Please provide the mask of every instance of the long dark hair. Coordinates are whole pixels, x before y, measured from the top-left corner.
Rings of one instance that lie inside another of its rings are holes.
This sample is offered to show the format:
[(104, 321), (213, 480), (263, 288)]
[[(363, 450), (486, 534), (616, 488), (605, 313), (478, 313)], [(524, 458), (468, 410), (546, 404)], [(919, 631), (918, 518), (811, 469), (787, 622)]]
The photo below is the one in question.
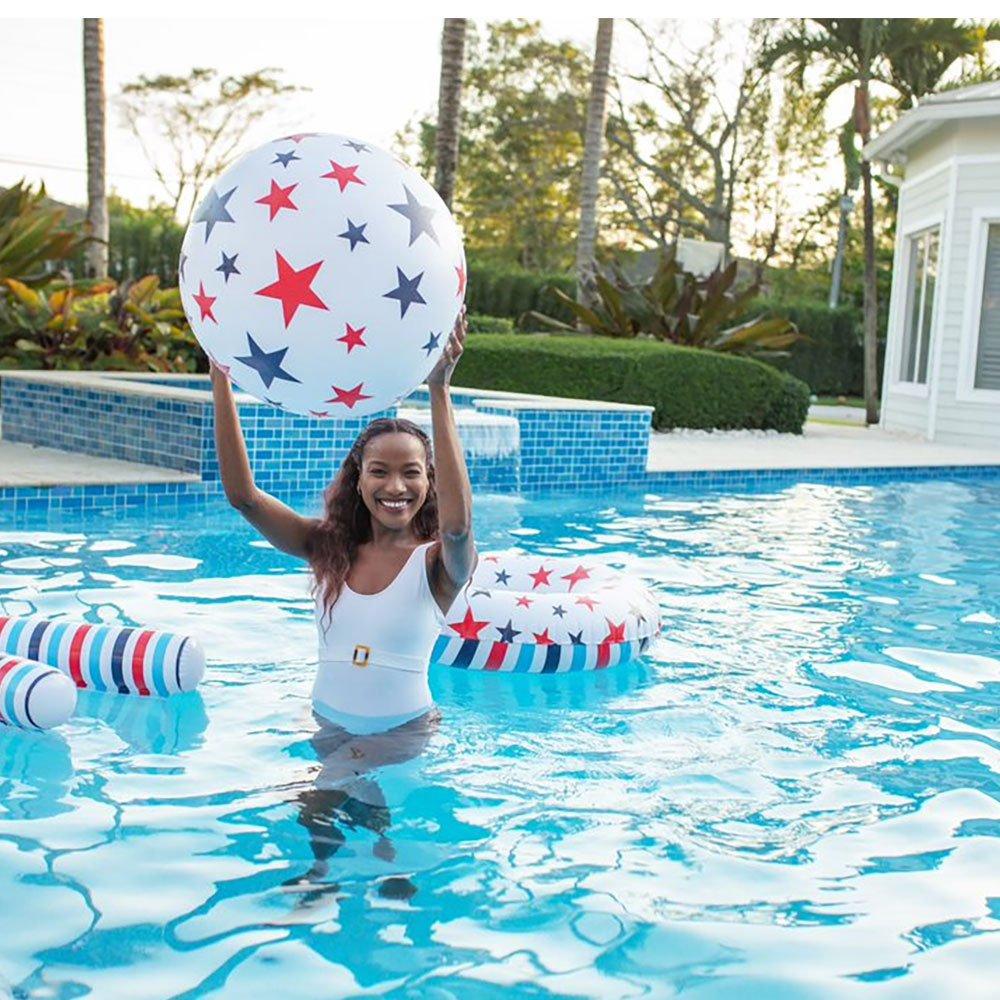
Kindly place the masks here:
[(324, 491), (324, 515), (310, 536), (307, 556), (314, 578), (312, 596), (322, 593), (323, 617), (329, 617), (361, 544), (372, 539), (371, 515), (358, 490), (364, 450), (368, 442), (379, 435), (399, 432), (411, 434), (419, 439), (424, 447), (429, 489), (424, 503), (414, 516), (412, 523), (414, 533), (421, 542), (436, 539), (439, 533), (438, 508), (430, 437), (412, 421), (400, 418), (381, 418), (372, 421), (357, 437), (334, 479)]

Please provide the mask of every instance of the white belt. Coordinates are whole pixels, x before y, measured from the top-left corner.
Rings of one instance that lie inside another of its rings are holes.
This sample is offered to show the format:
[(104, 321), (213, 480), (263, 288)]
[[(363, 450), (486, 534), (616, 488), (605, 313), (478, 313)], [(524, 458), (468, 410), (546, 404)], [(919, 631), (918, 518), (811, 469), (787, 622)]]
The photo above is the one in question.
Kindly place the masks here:
[(378, 666), (418, 673), (425, 673), (428, 663), (424, 658), (380, 649), (363, 644), (350, 645), (334, 645), (325, 647), (318, 652), (319, 665), (326, 663), (346, 663), (358, 668), (366, 668), (372, 666)]

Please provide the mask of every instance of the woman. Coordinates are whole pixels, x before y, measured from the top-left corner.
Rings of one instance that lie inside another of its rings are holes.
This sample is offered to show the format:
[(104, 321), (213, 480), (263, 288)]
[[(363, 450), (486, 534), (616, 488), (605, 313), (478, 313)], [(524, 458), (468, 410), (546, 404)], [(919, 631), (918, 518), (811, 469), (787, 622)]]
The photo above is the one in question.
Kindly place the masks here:
[(426, 380), (431, 400), (433, 452), (427, 435), (409, 420), (374, 420), (358, 437), (335, 478), (325, 491), (323, 517), (307, 519), (255, 486), (228, 377), (212, 365), (216, 441), (222, 481), (230, 503), (278, 549), (307, 560), (313, 573), (319, 642), (319, 665), (313, 691), (314, 708), (326, 719), (355, 734), (385, 732), (424, 716), (433, 706), (427, 680), (430, 655), (447, 610), (470, 579), (477, 559), (472, 530), (471, 489), (450, 399), (450, 378), (465, 345), (466, 322), (464, 306), (442, 355)]

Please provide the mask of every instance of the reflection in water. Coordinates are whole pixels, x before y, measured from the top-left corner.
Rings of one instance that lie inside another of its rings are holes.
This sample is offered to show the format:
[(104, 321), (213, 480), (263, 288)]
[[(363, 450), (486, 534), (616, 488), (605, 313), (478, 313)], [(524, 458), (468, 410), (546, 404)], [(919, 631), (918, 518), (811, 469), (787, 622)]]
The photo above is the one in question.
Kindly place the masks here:
[[(395, 860), (396, 851), (388, 835), (391, 818), (385, 795), (376, 777), (379, 768), (411, 761), (425, 751), (440, 722), (440, 713), (434, 710), (384, 733), (356, 735), (330, 722), (314, 711), (312, 715), (317, 727), (309, 741), (318, 761), (318, 769), (308, 785), (300, 790), (295, 800), (298, 809), (297, 820), (307, 831), (314, 860), (308, 872), (283, 882), (286, 889), (304, 892), (303, 902), (311, 902), (321, 893), (339, 890), (337, 883), (322, 884), (329, 871), (329, 859), (343, 847), (346, 840), (343, 828), (350, 830), (364, 829), (376, 833), (377, 839), (372, 848), (373, 856), (389, 863)], [(408, 877), (394, 876), (380, 880), (379, 894), (387, 898), (410, 899), (418, 889)]]
[(114, 731), (132, 750), (142, 753), (174, 755), (199, 748), (203, 744), (208, 717), (202, 696), (196, 691), (165, 698), (148, 698), (105, 692), (82, 690), (78, 692), (77, 716), (98, 719)]

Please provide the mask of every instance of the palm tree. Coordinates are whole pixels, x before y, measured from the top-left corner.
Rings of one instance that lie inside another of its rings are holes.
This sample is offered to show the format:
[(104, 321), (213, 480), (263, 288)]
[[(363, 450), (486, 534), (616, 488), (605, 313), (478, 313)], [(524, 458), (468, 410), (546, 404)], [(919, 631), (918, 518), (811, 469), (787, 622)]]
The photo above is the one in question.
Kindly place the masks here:
[(84, 67), (87, 168), (87, 219), (89, 234), (93, 238), (87, 245), (85, 253), (85, 268), (88, 277), (106, 278), (108, 273), (108, 248), (109, 226), (105, 175), (106, 145), (103, 18), (83, 18), (83, 63)]
[(438, 118), (435, 146), (435, 188), (445, 204), (451, 207), (453, 197), (458, 157), (461, 108), (461, 96), (466, 28), (467, 20), (463, 18), (445, 18), (442, 34)]
[(599, 18), (598, 23), (586, 127), (580, 199), (580, 222), (576, 252), (576, 270), (578, 297), (585, 304), (592, 303), (594, 296), (593, 280), (597, 222), (596, 207), (603, 150), (610, 61), (613, 38), (614, 18)]
[(891, 85), (900, 95), (899, 106), (904, 109), (915, 106), (921, 97), (935, 92), (954, 65), (965, 60), (973, 60), (983, 71), (988, 65), (987, 42), (1000, 40), (1000, 21), (977, 23), (948, 18), (892, 18), (887, 33), (885, 82)]
[[(805, 21), (775, 41), (762, 58), (769, 67), (783, 60), (790, 63), (801, 85), (806, 67), (818, 62), (825, 73), (816, 96), (824, 101), (843, 85), (855, 87), (854, 112), (841, 140), (845, 161), (845, 191), (841, 203), (841, 238), (837, 238), (839, 259), (834, 261), (834, 282), (836, 288), (842, 268), (848, 214), (854, 205), (850, 195), (859, 169), (864, 195), (864, 375), (867, 423), (878, 421), (877, 367), (877, 307), (871, 167), (863, 157), (858, 164), (852, 131), (866, 144), (871, 138), (870, 84), (875, 80), (895, 88), (906, 105), (939, 85), (944, 75), (957, 61), (971, 56), (983, 59), (985, 42), (1000, 36), (996, 21), (983, 26), (946, 18), (890, 19), (810, 19), (811, 27)], [(837, 303), (831, 288), (831, 306)]]

